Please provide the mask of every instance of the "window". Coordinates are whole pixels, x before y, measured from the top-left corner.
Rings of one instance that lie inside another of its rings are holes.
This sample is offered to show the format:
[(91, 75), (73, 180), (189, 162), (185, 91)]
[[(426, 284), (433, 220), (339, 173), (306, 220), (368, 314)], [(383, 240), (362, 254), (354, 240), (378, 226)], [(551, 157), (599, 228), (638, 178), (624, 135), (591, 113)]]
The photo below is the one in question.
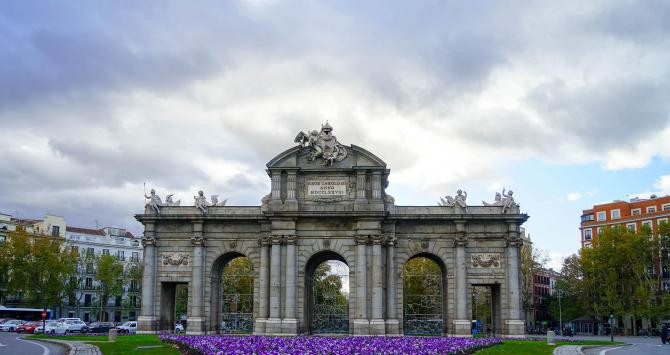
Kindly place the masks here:
[(85, 312), (84, 315), (84, 322), (90, 322), (91, 318), (90, 320), (90, 314), (89, 312)]
[(642, 224), (642, 226), (646, 226), (649, 227), (650, 231), (652, 228), (652, 221), (648, 220), (650, 221), (644, 221), (640, 224)]
[(2, 235), (0, 235), (0, 244), (4, 243), (6, 240), (6, 236)]
[(123, 250), (119, 250), (118, 252), (117, 250), (117, 258), (122, 261), (126, 260), (125, 259), (124, 256), (124, 252)]
[(109, 250), (110, 249), (103, 249), (102, 251), (102, 255), (110, 255)]
[(581, 217), (581, 221), (584, 222), (593, 221), (594, 219), (594, 215), (592, 214), (587, 214), (589, 215), (584, 215)]
[(606, 220), (606, 212), (604, 211), (599, 211), (601, 212), (597, 212), (597, 221), (602, 221)]
[(121, 306), (122, 300), (122, 296), (116, 296), (115, 301), (115, 306), (117, 307)]
[(92, 288), (93, 290), (93, 279), (89, 277), (88, 276), (85, 280), (85, 289), (91, 290)]
[(87, 249), (87, 254), (91, 255), (94, 254), (94, 248), (90, 247), (88, 248)]
[(670, 203), (668, 204), (663, 204), (661, 208), (664, 211), (670, 211)]
[(139, 252), (132, 252), (132, 261), (137, 262), (139, 261)]
[(84, 299), (84, 306), (86, 307), (90, 307), (91, 305), (91, 301), (92, 299), (91, 294), (85, 294)]
[(636, 216), (636, 215), (640, 215), (641, 213), (641, 208), (636, 208), (631, 210), (631, 215)]
[(649, 213), (655, 213), (656, 211), (656, 206), (650, 206), (646, 208), (646, 212)]
[(592, 238), (592, 229), (589, 228), (584, 230), (584, 239), (587, 240), (591, 240)]
[(620, 219), (621, 217), (620, 213), (620, 209), (614, 209), (610, 211), (610, 215), (611, 219)]
[(597, 230), (597, 234), (600, 235), (603, 233), (603, 227), (598, 227)]
[(137, 281), (135, 280), (131, 280), (130, 283), (130, 290), (128, 291), (134, 292), (138, 290), (137, 285)]
[(668, 219), (667, 217), (665, 218), (661, 218), (657, 220), (657, 224), (660, 225), (663, 223), (668, 223)]
[(636, 231), (636, 224), (634, 223), (628, 223), (627, 225), (626, 223), (626, 227), (629, 229), (627, 230)]
[(52, 235), (53, 237), (57, 237), (60, 236), (60, 230), (59, 226), (52, 226)]
[(79, 247), (77, 246), (72, 246), (71, 248), (72, 252), (77, 253), (79, 253)]

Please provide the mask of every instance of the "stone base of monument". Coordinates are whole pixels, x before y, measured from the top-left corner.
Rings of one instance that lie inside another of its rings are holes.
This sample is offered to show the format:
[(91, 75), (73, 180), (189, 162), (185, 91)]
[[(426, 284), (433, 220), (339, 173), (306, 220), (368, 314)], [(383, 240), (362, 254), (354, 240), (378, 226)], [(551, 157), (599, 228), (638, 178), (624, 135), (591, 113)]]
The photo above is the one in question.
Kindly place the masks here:
[(525, 333), (525, 322), (522, 320), (505, 320), (505, 325), (507, 329), (506, 334), (508, 336), (514, 337), (517, 336), (523, 336)]
[(205, 319), (202, 317), (189, 317), (187, 320), (187, 324), (186, 335), (204, 335), (205, 333)]
[(136, 334), (158, 334), (158, 323), (156, 317), (152, 316), (139, 316), (138, 318), (137, 329)]
[(367, 319), (354, 319), (353, 324), (354, 326), (353, 335), (370, 335), (369, 322)]
[(265, 323), (265, 335), (273, 336), (274, 335), (282, 335), (282, 322), (280, 318), (268, 318)]
[(293, 318), (289, 319), (290, 318), (286, 318), (282, 319), (282, 334), (286, 335), (295, 336), (297, 335), (298, 331), (298, 323), (297, 319)]
[(384, 320), (382, 319), (371, 319), (369, 323), (369, 334), (375, 336), (381, 335), (385, 335), (386, 325)]
[(399, 320), (395, 319), (388, 319), (385, 321), (386, 331), (386, 335), (400, 335), (400, 324)]
[(462, 337), (470, 337), (471, 335), (471, 321), (467, 319), (463, 320), (453, 320), (453, 336)]
[(260, 335), (265, 334), (266, 327), (266, 323), (267, 319), (265, 318), (258, 318), (260, 319), (255, 319), (254, 326), (253, 334), (256, 335)]

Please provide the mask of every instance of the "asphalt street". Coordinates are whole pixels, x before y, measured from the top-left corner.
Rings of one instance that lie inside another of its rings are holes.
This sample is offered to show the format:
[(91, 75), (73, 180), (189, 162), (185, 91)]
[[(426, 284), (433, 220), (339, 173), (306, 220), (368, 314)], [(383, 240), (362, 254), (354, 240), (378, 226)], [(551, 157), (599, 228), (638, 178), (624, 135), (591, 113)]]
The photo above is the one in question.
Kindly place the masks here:
[(26, 335), (19, 334), (12, 332), (0, 332), (0, 355), (64, 355), (65, 353), (64, 348), (59, 345), (43, 342), (21, 339)]
[[(660, 354), (666, 355), (670, 354), (670, 344), (662, 345), (660, 336), (656, 337), (615, 337), (615, 341), (621, 341), (631, 345), (623, 345), (589, 348), (583, 349), (583, 352), (587, 355), (624, 355), (628, 354), (641, 355), (662, 355)], [(588, 340), (609, 340), (609, 337), (574, 337), (576, 338)]]

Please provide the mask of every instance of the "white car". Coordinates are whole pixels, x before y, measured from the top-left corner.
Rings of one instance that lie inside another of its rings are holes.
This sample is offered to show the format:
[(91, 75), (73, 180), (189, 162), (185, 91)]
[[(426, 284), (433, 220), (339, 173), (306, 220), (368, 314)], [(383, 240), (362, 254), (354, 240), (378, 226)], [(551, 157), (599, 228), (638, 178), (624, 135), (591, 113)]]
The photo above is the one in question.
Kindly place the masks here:
[(183, 333), (184, 331), (184, 327), (181, 323), (177, 323), (175, 324), (174, 333)]
[(69, 332), (77, 332), (84, 333), (88, 332), (89, 329), (85, 322), (82, 321), (78, 319), (71, 319), (63, 322), (67, 327)]
[(10, 320), (0, 324), (0, 331), (15, 332), (19, 325), (26, 323), (26, 321), (20, 320)]
[(128, 321), (119, 326), (116, 327), (119, 333), (125, 333), (132, 334), (136, 333), (137, 323), (138, 322), (132, 321)]
[[(52, 334), (50, 335), (61, 334), (65, 334), (69, 333), (67, 325), (63, 322), (56, 321), (50, 320), (51, 321), (46, 321), (46, 334)], [(35, 329), (35, 333), (40, 333), (44, 332), (43, 327), (41, 324), (40, 326)]]

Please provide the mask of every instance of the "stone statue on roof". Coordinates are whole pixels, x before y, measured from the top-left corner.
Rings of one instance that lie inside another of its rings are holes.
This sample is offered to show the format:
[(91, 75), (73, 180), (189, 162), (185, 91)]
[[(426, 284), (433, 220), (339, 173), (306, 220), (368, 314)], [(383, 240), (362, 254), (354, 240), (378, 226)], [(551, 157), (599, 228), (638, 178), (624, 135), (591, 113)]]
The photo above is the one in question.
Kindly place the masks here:
[(205, 214), (206, 214), (210, 205), (205, 196), (204, 197), (204, 193), (201, 189), (196, 197), (195, 195), (194, 198), (194, 206), (199, 209)]
[(467, 192), (463, 191), (460, 188), (455, 196), (446, 195), (445, 198), (440, 198), (439, 206), (448, 207), (452, 207), (459, 206), (464, 209), (466, 213), (468, 212), (467, 207), (466, 198), (467, 200)]
[(180, 204), (181, 200), (173, 201), (173, 197), (172, 199), (173, 194), (170, 194), (166, 196), (166, 200), (165, 205), (168, 206), (180, 206)]
[[(164, 206), (161, 199), (156, 193), (154, 189), (151, 189), (150, 194), (149, 196), (145, 195), (145, 198), (149, 200), (146, 205), (150, 207), (154, 210), (156, 214), (160, 214), (160, 207)], [(144, 190), (145, 192), (146, 194), (146, 190)]]
[(309, 134), (300, 131), (294, 140), (294, 142), (299, 144), (301, 148), (305, 148), (309, 149), (307, 160), (312, 161), (318, 158), (322, 159), (321, 166), (330, 166), (335, 162), (343, 161), (347, 156), (347, 151), (345, 147), (338, 142), (336, 137), (332, 133), (333, 128), (332, 128), (327, 121), (322, 127), (320, 133), (315, 130), (309, 131)]

